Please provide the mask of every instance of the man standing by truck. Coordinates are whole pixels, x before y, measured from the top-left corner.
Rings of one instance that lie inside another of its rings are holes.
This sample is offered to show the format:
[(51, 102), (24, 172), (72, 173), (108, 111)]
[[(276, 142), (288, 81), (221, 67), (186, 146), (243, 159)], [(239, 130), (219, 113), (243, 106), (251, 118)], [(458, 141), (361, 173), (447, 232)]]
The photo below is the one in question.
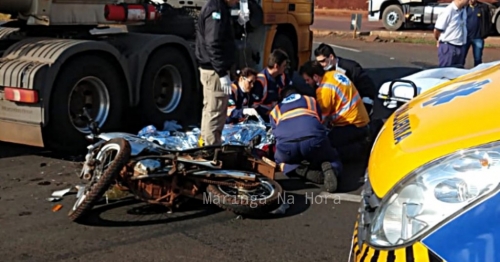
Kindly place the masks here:
[(464, 7), (468, 4), (469, 0), (453, 0), (439, 15), (435, 24), (434, 35), (437, 42), (439, 67), (449, 67), (456, 66), (463, 67), (464, 47), (467, 41), (467, 25), (466, 27), (467, 14)]
[(203, 87), (203, 107), (201, 127), (201, 136), (204, 146), (222, 144), (222, 132), (225, 122), (229, 96), (231, 93), (231, 87), (230, 70), (235, 62), (234, 60), (236, 49), (231, 16), (230, 7), (237, 4), (240, 0), (209, 0), (202, 9), (198, 18), (198, 26), (195, 51), (199, 65), (200, 75), (200, 80)]
[(487, 5), (476, 0), (470, 0), (469, 5), (467, 5), (465, 9), (467, 13), (467, 42), (464, 49), (463, 64), (465, 64), (467, 55), (470, 48), (472, 46), (473, 55), (474, 59), (474, 67), (482, 63), (482, 55), (484, 47), (484, 39), (488, 37), (491, 26), (491, 15), (489, 9)]

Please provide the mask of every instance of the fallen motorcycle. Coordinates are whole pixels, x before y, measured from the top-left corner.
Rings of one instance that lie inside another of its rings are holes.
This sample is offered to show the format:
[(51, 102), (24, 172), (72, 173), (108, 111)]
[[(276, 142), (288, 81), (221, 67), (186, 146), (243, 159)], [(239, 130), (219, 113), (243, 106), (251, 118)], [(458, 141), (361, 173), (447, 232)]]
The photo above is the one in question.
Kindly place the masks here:
[(87, 138), (95, 143), (90, 146), (79, 178), (89, 181), (87, 185), (79, 188), (76, 202), (68, 214), (69, 218), (74, 221), (84, 218), (93, 207), (104, 195), (107, 191), (113, 187), (130, 192), (139, 199), (149, 203), (163, 205), (172, 210), (178, 207), (189, 198), (196, 198), (206, 200), (210, 203), (237, 214), (254, 216), (266, 214), (280, 207), (280, 197), (283, 192), (282, 188), (274, 179), (276, 166), (274, 162), (258, 155), (255, 145), (259, 144), (260, 137), (255, 138), (249, 145), (237, 145), (209, 146), (177, 151), (168, 149), (155, 143), (134, 135), (126, 133), (100, 133), (96, 124), (85, 111), (93, 133)]

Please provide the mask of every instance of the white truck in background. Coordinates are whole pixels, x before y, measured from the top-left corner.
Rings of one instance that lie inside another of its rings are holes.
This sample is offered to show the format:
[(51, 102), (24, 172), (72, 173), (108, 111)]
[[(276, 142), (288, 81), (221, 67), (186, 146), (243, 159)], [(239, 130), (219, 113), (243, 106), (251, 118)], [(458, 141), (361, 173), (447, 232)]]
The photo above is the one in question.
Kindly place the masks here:
[[(433, 0), (368, 0), (368, 21), (380, 21), (381, 19), (385, 28), (390, 31), (396, 31), (405, 28), (409, 28), (423, 26), (429, 26), (434, 24), (439, 14), (449, 3), (443, 3), (443, 1)], [(500, 33), (499, 5), (500, 5), (499, 1), (495, 0), (491, 1), (481, 1), (489, 6), (492, 16), (492, 28), (498, 33)]]

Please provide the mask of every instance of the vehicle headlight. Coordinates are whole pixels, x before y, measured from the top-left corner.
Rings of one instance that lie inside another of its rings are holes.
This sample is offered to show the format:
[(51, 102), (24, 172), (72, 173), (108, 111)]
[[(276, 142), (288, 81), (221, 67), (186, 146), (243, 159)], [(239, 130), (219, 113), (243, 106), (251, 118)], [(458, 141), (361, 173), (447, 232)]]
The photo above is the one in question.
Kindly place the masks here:
[(375, 213), (370, 228), (369, 241), (371, 245), (382, 247), (392, 247), (407, 244), (427, 233), (438, 224), (463, 211), (467, 206), (494, 191), (500, 183), (500, 142), (494, 142), (485, 145), (456, 152), (431, 162), (412, 172), (387, 194), (382, 201), (380, 206)]

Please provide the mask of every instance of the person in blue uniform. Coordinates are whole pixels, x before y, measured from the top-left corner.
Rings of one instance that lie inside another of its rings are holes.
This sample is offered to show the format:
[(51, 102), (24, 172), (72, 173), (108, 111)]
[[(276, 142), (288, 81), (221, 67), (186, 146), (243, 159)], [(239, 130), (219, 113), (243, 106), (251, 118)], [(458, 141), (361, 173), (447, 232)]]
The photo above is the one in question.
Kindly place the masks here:
[(280, 100), (280, 94), (283, 89), (291, 84), (291, 82), (288, 78), (285, 73), (288, 65), (289, 59), (288, 55), (282, 49), (275, 49), (269, 56), (267, 68), (263, 69), (257, 76), (257, 79), (255, 87), (255, 93), (259, 95), (261, 99), (257, 103), (256, 110), (263, 119), (264, 121), (269, 122), (269, 113)]
[(297, 169), (305, 159), (312, 166), (321, 166), (324, 177), (324, 184), (325, 190), (331, 193), (337, 189), (337, 176), (341, 172), (343, 167), (337, 151), (331, 145), (327, 135), (327, 131), (321, 122), (322, 113), (319, 105), (315, 98), (309, 96), (305, 96), (298, 93), (298, 88), (292, 86), (287, 88), (283, 92), (283, 100), (270, 112), (270, 122), (273, 134), (276, 140), (276, 146), (275, 159), (285, 174), (289, 173)]
[(252, 92), (254, 83), (255, 83), (258, 72), (251, 68), (247, 67), (237, 72), (237, 80), (232, 83), (231, 87), (232, 89), (229, 98), (227, 113), (226, 124), (234, 124), (240, 122), (244, 117), (243, 113), (243, 109), (250, 107), (254, 104), (256, 100), (260, 99), (258, 95)]

